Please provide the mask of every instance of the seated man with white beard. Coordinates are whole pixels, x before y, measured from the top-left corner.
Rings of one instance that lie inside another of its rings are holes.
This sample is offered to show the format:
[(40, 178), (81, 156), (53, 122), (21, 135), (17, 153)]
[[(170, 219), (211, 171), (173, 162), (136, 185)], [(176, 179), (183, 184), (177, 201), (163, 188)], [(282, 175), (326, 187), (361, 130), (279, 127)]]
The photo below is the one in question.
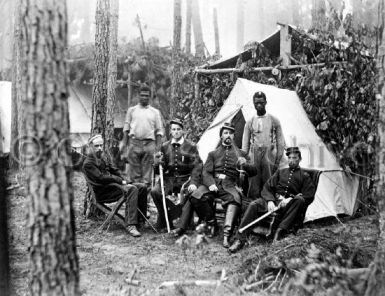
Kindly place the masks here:
[[(147, 190), (145, 184), (138, 183), (130, 184), (123, 178), (118, 169), (111, 164), (103, 154), (103, 146), (104, 142), (101, 135), (97, 134), (89, 139), (89, 152), (83, 164), (83, 171), (86, 177), (87, 181), (92, 187), (98, 202), (111, 202), (118, 201), (124, 192), (126, 199), (125, 216), (126, 228), (129, 234), (134, 237), (142, 236), (137, 229), (138, 219), (138, 205), (139, 203), (139, 208), (144, 215), (146, 215), (147, 201)], [(112, 182), (121, 186), (111, 186)]]

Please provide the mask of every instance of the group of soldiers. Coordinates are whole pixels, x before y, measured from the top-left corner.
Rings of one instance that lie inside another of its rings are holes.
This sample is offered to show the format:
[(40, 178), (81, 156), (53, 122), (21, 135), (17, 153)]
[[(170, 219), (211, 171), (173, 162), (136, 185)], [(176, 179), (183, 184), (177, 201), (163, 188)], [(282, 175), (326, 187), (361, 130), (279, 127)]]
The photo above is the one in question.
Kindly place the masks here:
[[(315, 187), (308, 173), (300, 168), (301, 152), (298, 147), (286, 148), (289, 168), (278, 169), (285, 149), (285, 143), (279, 120), (266, 112), (267, 99), (263, 92), (256, 92), (253, 97), (256, 113), (245, 125), (243, 133), (242, 148), (238, 148), (234, 142), (235, 128), (229, 123), (224, 123), (219, 132), (220, 140), (216, 149), (210, 152), (204, 164), (201, 160), (196, 145), (185, 138), (183, 122), (177, 119), (170, 120), (170, 140), (160, 143), (164, 134), (159, 110), (149, 105), (151, 90), (145, 86), (139, 90), (139, 104), (128, 109), (123, 130), (124, 136), (120, 149), (127, 147), (124, 157), (128, 164), (127, 178), (103, 156), (103, 139), (101, 135), (95, 135), (89, 141), (90, 152), (83, 164), (83, 170), (99, 201), (107, 202), (117, 200), (123, 190), (126, 197), (126, 221), (128, 233), (135, 237), (141, 236), (137, 226), (147, 220), (147, 195), (148, 189), (158, 212), (155, 228), (159, 233), (169, 228), (174, 237), (182, 236), (190, 226), (194, 211), (210, 236), (216, 236), (218, 229), (215, 212), (217, 202), (221, 203), (225, 211), (223, 227), (223, 246), (233, 253), (242, 248), (251, 230), (250, 223), (268, 212), (275, 213), (274, 223), (270, 223), (270, 235), (274, 241), (284, 238), (291, 231), (295, 232), (302, 223), (307, 206), (314, 200)], [(242, 217), (234, 242), (231, 244), (232, 233), (240, 217)], [(155, 185), (151, 186), (152, 172), (162, 176)], [(182, 197), (179, 205), (165, 196), (176, 195)], [(245, 190), (240, 183), (246, 177), (248, 186)], [(179, 217), (178, 224), (175, 228), (172, 221)], [(121, 190), (115, 186), (109, 186), (113, 183), (121, 185)], [(247, 206), (246, 200), (251, 201)]]

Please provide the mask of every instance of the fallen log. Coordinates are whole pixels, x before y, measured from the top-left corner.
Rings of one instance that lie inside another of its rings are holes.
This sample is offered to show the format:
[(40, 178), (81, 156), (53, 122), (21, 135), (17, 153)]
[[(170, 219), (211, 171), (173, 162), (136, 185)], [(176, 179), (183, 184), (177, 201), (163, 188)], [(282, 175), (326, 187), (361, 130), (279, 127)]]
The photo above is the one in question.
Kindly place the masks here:
[(221, 276), (219, 280), (190, 280), (172, 281), (168, 281), (161, 283), (161, 284), (158, 288), (172, 287), (179, 286), (199, 286), (203, 287), (218, 286), (222, 284), (222, 282), (226, 281), (227, 279), (226, 274), (224, 269), (223, 268)]

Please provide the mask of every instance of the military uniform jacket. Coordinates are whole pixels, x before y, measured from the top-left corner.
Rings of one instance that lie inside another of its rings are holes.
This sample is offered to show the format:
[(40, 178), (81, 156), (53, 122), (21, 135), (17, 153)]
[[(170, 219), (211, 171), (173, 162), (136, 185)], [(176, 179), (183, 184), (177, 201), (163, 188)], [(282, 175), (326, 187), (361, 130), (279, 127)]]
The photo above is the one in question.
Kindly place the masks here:
[[(204, 194), (209, 192), (208, 187), (215, 184), (218, 187), (220, 181), (223, 188), (227, 192), (231, 194), (239, 204), (241, 201), (241, 197), (239, 191), (236, 187), (239, 176), (239, 169), (237, 166), (238, 158), (241, 157), (248, 159), (247, 153), (233, 146), (229, 146), (227, 147), (222, 145), (215, 150), (209, 153), (203, 168), (203, 186), (200, 186), (197, 191), (193, 193), (193, 197), (200, 199)], [(256, 175), (257, 171), (255, 166), (248, 163), (245, 163), (244, 168), (249, 177)], [(218, 179), (219, 174), (227, 176), (223, 179)]]
[(85, 158), (83, 165), (83, 171), (86, 177), (87, 181), (92, 187), (97, 197), (102, 193), (106, 195), (106, 188), (109, 184), (113, 183), (122, 184), (123, 177), (121, 176), (120, 171), (105, 159), (104, 158), (98, 159), (94, 155), (90, 154)]
[(278, 204), (278, 199), (277, 195), (281, 195), (285, 198), (293, 197), (301, 192), (305, 201), (306, 205), (309, 205), (314, 199), (316, 189), (310, 176), (310, 175), (299, 167), (295, 168), (296, 169), (285, 168), (277, 171), (265, 184), (263, 189), (261, 193), (263, 199), (267, 201), (272, 201)]
[[(196, 145), (185, 139), (181, 145), (177, 143), (172, 144), (170, 140), (162, 144), (161, 149), (162, 154), (163, 152), (164, 166), (164, 175), (165, 179), (170, 178), (174, 178), (181, 177), (181, 179), (186, 179), (191, 176), (190, 184), (193, 184), (197, 186), (200, 184), (202, 169), (202, 162), (199, 155)], [(158, 169), (158, 166), (155, 168)]]

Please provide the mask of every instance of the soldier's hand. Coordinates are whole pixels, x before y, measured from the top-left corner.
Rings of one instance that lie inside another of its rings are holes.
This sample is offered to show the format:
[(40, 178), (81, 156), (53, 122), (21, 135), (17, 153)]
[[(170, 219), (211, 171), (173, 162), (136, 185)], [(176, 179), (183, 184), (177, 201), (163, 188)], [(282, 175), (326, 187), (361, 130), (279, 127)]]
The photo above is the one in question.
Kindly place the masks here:
[(280, 206), (285, 207), (286, 207), (286, 206), (292, 199), (290, 196), (289, 198), (285, 198), (285, 199), (281, 201)]
[(238, 165), (244, 165), (246, 163), (246, 159), (243, 157), (239, 157), (238, 160)]
[(125, 146), (123, 141), (122, 140), (119, 144), (119, 151), (122, 152), (123, 151)]
[(214, 184), (209, 186), (209, 191), (213, 192), (217, 192), (218, 190), (217, 186)]
[(193, 193), (197, 188), (197, 186), (193, 184), (191, 184), (190, 186), (189, 184), (188, 191), (189, 193)]
[(269, 201), (267, 207), (268, 205), (268, 210), (269, 212), (274, 210), (275, 209), (275, 205), (273, 201)]
[(163, 153), (159, 151), (160, 152), (156, 152), (154, 155), (154, 165), (164, 164), (163, 157)]

